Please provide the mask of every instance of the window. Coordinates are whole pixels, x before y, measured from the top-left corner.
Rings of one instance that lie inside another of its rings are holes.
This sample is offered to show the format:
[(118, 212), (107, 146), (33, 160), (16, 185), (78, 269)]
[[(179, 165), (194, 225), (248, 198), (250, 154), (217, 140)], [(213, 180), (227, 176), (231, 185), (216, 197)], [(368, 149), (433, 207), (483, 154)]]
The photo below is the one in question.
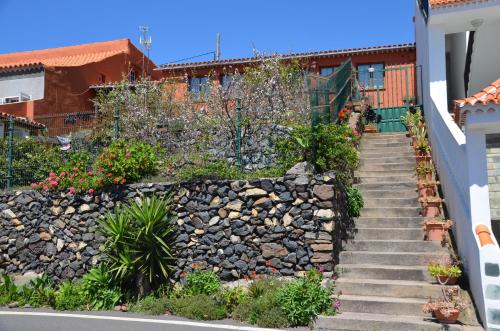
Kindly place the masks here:
[(384, 64), (377, 64), (358, 65), (358, 83), (365, 88), (369, 89), (384, 88)]
[(5, 104), (14, 103), (20, 102), (20, 98), (17, 96), (13, 96), (11, 97), (6, 97), (4, 98), (4, 102)]
[(320, 75), (323, 76), (328, 76), (334, 73), (337, 67), (321, 67), (320, 70)]
[(130, 82), (134, 83), (136, 81), (137, 77), (137, 75), (135, 71), (133, 70), (131, 70), (129, 74), (129, 82)]
[(189, 91), (198, 97), (202, 97), (208, 93), (210, 87), (208, 77), (190, 77), (189, 80)]

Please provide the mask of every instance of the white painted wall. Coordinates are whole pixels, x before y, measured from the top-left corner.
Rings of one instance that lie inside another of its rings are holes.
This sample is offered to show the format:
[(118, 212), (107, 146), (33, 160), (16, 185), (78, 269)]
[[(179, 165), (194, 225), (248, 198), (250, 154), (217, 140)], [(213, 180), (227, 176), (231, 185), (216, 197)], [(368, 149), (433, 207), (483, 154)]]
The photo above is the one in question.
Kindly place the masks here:
[(12, 73), (6, 74), (0, 74), (0, 98), (8, 97), (13, 96), (19, 96), (21, 92), (30, 95), (32, 100), (44, 99), (44, 84), (45, 80), (43, 71), (33, 73), (13, 74)]
[(486, 23), (478, 28), (476, 32), (472, 56), (470, 81), (469, 86), (469, 95), (475, 94), (499, 78), (500, 78), (500, 23), (496, 22), (490, 24)]

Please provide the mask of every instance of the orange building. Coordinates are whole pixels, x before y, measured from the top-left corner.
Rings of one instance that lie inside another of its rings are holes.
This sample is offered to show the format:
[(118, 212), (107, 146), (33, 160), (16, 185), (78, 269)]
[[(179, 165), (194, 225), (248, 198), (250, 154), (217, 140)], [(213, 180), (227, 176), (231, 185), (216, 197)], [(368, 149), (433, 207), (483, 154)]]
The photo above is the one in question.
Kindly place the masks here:
[(49, 129), (57, 127), (59, 131), (73, 131), (72, 128), (83, 127), (90, 124), (89, 118), (93, 116), (94, 108), (92, 100), (96, 95), (96, 86), (120, 81), (127, 76), (132, 82), (139, 78), (143, 73), (155, 79), (160, 77), (159, 73), (155, 71), (156, 65), (149, 59), (127, 39), (64, 47), (6, 54), (0, 54), (0, 112), (12, 114), (16, 116), (28, 118), (46, 124)]
[[(415, 44), (402, 44), (398, 45), (392, 45), (363, 48), (286, 54), (281, 57), (286, 60), (298, 60), (307, 72), (325, 76), (332, 74), (342, 63), (349, 59), (358, 72), (358, 81), (361, 86), (365, 86), (366, 93), (375, 95), (378, 86), (381, 104), (387, 106), (395, 102), (395, 98), (402, 99), (406, 97), (406, 85), (409, 89), (409, 97), (414, 97), (414, 89), (416, 77), (415, 73), (416, 51)], [(225, 74), (233, 72), (237, 69), (240, 73), (245, 71), (245, 67), (254, 65), (260, 61), (260, 58), (246, 58), (228, 59), (198, 62), (169, 64), (161, 65), (155, 70), (161, 72), (163, 77), (178, 80), (178, 94), (180, 95), (188, 89), (194, 93), (200, 93), (204, 84), (209, 83), (207, 77), (210, 73), (217, 79), (211, 84), (218, 83), (223, 84), (226, 79)]]

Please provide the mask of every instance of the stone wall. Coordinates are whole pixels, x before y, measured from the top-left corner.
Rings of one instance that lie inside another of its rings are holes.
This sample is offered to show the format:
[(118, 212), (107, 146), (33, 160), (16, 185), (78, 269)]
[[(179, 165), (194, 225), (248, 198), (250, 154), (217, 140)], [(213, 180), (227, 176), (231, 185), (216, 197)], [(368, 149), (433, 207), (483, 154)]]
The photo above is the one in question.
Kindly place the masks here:
[(208, 181), (200, 183), (170, 184), (136, 184), (119, 187), (95, 196), (71, 196), (58, 193), (22, 192), (7, 192), (0, 195), (1, 224), (0, 233), (0, 272), (15, 274), (31, 272), (45, 272), (56, 281), (80, 277), (93, 265), (100, 262), (102, 245), (105, 239), (97, 233), (97, 220), (120, 203), (144, 194), (173, 195), (173, 209), (175, 214), (177, 267), (172, 277), (176, 279), (183, 273), (198, 268), (215, 270), (224, 281), (241, 277), (254, 271), (258, 274), (294, 275), (315, 265), (321, 265), (327, 272), (334, 268), (335, 218), (342, 216), (335, 213), (341, 194), (336, 188), (334, 176), (330, 174), (319, 175), (293, 175), (275, 179), (263, 179), (248, 181)]

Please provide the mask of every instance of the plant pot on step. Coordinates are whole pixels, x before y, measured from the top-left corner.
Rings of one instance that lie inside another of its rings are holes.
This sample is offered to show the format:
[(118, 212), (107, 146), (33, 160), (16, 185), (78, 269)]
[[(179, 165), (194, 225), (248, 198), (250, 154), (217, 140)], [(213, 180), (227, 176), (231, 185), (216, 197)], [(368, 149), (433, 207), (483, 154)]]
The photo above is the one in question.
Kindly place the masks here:
[(453, 308), (441, 308), (434, 311), (435, 316), (437, 320), (441, 323), (449, 324), (453, 324), (457, 322), (458, 319), (460, 314), (460, 310)]
[(456, 285), (458, 282), (458, 278), (456, 277), (451, 277), (447, 275), (437, 275), (436, 278), (437, 282), (442, 285)]
[(445, 239), (445, 235), (453, 223), (451, 220), (432, 219), (424, 221), (424, 226), (425, 236), (427, 240), (432, 241), (436, 241), (441, 242)]
[(429, 154), (425, 155), (417, 155), (415, 156), (417, 165), (419, 165), (423, 163), (429, 163), (431, 160), (431, 155)]
[(422, 216), (426, 217), (427, 218), (433, 218), (439, 216), (441, 212), (441, 203), (445, 201), (444, 200), (437, 197), (432, 197), (428, 196), (424, 199), (419, 199), (422, 205)]
[(424, 199), (428, 197), (435, 197), (436, 195), (438, 182), (422, 180), (420, 180), (417, 185), (417, 189), (420, 198)]

